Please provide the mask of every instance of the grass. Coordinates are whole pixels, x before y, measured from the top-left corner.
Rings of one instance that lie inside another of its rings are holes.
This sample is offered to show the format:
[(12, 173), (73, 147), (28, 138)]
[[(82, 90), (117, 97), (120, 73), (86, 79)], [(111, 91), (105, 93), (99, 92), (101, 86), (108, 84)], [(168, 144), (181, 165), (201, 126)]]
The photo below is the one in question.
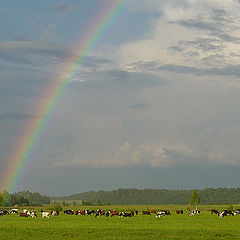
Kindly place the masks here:
[[(0, 218), (0, 240), (11, 239), (17, 240), (24, 239), (52, 239), (85, 239), (89, 240), (94, 239), (114, 240), (117, 239), (125, 240), (129, 239), (133, 240), (150, 239), (223, 239), (240, 239), (240, 216), (229, 216), (222, 219), (215, 215), (210, 214), (209, 210), (214, 208), (219, 210), (227, 208), (229, 206), (200, 206), (201, 214), (194, 216), (188, 216), (186, 206), (110, 206), (103, 209), (127, 210), (136, 209), (140, 211), (148, 209), (167, 209), (171, 211), (173, 215), (155, 219), (155, 215), (149, 216), (144, 216), (140, 214), (131, 218), (123, 218), (113, 217), (107, 218), (103, 216), (96, 218), (93, 216), (66, 216), (62, 213), (57, 217), (50, 217), (50, 219), (41, 219), (38, 212), (38, 218), (21, 218), (13, 215)], [(175, 215), (175, 209), (182, 209), (185, 211), (183, 215)], [(94, 209), (94, 207), (87, 207), (90, 209)], [(233, 207), (240, 208), (238, 205)]]

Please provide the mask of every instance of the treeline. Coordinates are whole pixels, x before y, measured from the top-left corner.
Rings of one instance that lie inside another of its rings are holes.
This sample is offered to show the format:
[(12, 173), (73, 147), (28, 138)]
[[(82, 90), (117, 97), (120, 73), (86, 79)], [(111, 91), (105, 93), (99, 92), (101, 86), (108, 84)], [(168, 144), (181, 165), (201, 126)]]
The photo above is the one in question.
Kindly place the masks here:
[[(101, 203), (122, 204), (126, 205), (129, 204), (178, 204), (182, 205), (184, 204), (188, 204), (192, 194), (192, 190), (177, 190), (155, 189), (145, 189), (141, 190), (137, 189), (116, 189), (118, 190), (106, 191), (101, 190), (99, 191), (91, 191), (72, 195), (65, 197), (51, 198), (54, 200), (83, 200), (92, 203), (96, 202), (96, 199), (99, 199)], [(209, 189), (197, 190), (201, 200), (200, 204), (235, 204), (240, 203), (240, 188), (229, 188), (231, 189), (223, 188), (216, 188), (218, 189), (211, 188), (207, 188)]]
[(45, 195), (41, 195), (41, 194), (37, 192), (23, 191), (21, 192), (19, 192), (15, 193), (15, 195), (24, 197), (25, 198), (29, 200), (30, 202), (44, 204), (50, 204), (51, 199), (49, 199), (51, 198)]
[(44, 195), (44, 196), (39, 193), (35, 192), (34, 193), (27, 191), (18, 192), (13, 194), (10, 194), (6, 191), (2, 191), (4, 192), (0, 193), (0, 206), (12, 206), (16, 205), (21, 206), (39, 206), (43, 204), (50, 204), (50, 197)]

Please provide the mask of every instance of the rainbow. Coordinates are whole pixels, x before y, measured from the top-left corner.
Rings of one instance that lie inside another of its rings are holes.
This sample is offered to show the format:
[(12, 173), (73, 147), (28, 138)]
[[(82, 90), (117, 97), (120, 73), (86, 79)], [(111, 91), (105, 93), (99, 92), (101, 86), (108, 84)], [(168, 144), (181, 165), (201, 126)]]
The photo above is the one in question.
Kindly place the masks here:
[(4, 174), (1, 179), (0, 190), (6, 190), (9, 192), (13, 192), (18, 184), (20, 177), (37, 143), (40, 136), (55, 108), (74, 75), (89, 54), (97, 45), (103, 35), (125, 6), (130, 0), (112, 0), (107, 2), (105, 8), (94, 19), (89, 26), (88, 31), (85, 35), (84, 39), (81, 38), (81, 43), (72, 52), (69, 58), (69, 64), (63, 70), (61, 74), (51, 81), (50, 85), (46, 87), (47, 91), (42, 94), (45, 96), (34, 108), (36, 110), (34, 115), (41, 117), (28, 120), (25, 124), (16, 145), (13, 146), (12, 152), (8, 157), (7, 165), (5, 168)]

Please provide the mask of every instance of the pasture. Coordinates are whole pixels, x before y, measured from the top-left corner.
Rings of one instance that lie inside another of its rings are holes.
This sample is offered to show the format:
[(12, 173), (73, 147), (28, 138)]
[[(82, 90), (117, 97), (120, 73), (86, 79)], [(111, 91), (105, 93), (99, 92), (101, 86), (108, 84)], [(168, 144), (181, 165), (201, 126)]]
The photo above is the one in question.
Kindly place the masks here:
[[(199, 208), (201, 211), (200, 215), (188, 216), (187, 209), (189, 206), (137, 206), (118, 206), (100, 207), (104, 209), (112, 209), (126, 211), (135, 210), (139, 210), (139, 215), (129, 218), (109, 217), (101, 216), (96, 218), (93, 216), (85, 216), (65, 215), (61, 212), (59, 216), (52, 216), (48, 219), (42, 219), (39, 212), (41, 208), (36, 208), (38, 217), (36, 218), (21, 218), (16, 215), (7, 215), (0, 218), (0, 239), (25, 239), (52, 239), (104, 239), (109, 240), (117, 239), (125, 240), (129, 239), (133, 240), (146, 239), (232, 239), (240, 239), (240, 216), (228, 216), (221, 219), (216, 215), (210, 213), (211, 209), (223, 210), (230, 206), (200, 206)], [(166, 209), (171, 211), (172, 215), (159, 218), (155, 218), (156, 214), (149, 216), (142, 215), (141, 211), (150, 209)], [(184, 215), (177, 215), (175, 209), (184, 209)], [(97, 209), (97, 207), (84, 207), (75, 207), (75, 209)], [(50, 207), (46, 206), (44, 210), (48, 210)], [(240, 206), (234, 206), (234, 208), (240, 208)], [(30, 206), (28, 209), (32, 209)], [(68, 209), (72, 209), (70, 206)]]

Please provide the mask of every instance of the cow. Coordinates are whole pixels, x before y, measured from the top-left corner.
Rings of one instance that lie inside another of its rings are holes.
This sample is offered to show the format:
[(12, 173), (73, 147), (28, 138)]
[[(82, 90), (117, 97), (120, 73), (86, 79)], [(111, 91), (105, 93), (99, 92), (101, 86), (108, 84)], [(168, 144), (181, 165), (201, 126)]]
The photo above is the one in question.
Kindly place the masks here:
[(28, 217), (30, 215), (26, 214), (28, 213), (22, 212), (19, 214), (19, 217)]
[(165, 214), (167, 215), (171, 215), (171, 212), (168, 210), (164, 210)]
[(142, 211), (142, 214), (145, 215), (150, 215), (152, 214), (148, 211)]
[(6, 210), (2, 210), (3, 214), (5, 215), (9, 215), (9, 212)]
[(76, 210), (75, 213), (76, 217), (78, 215), (85, 215), (85, 210)]
[(228, 215), (234, 216), (232, 215), (234, 215), (232, 211), (230, 210), (224, 210), (224, 212)]
[(59, 211), (58, 210), (56, 211), (52, 211), (49, 213), (53, 216), (58, 216), (59, 215)]
[(240, 211), (238, 210), (237, 209), (234, 213), (233, 212), (234, 216), (240, 215)]
[(36, 213), (33, 209), (30, 213), (30, 215), (33, 219), (33, 217), (37, 217)]
[(131, 213), (123, 212), (122, 211), (119, 215), (119, 217), (131, 217), (133, 215)]
[(183, 214), (183, 210), (176, 210), (176, 214)]
[[(92, 215), (96, 213), (95, 210), (85, 210), (85, 212), (87, 216)], [(101, 212), (102, 214), (103, 210), (99, 209), (96, 211), (100, 214), (98, 215), (102, 215)]]
[(221, 212), (219, 212), (219, 217), (222, 218), (229, 215), (233, 216), (234, 215), (231, 210), (225, 210)]
[(159, 218), (165, 216), (166, 215), (166, 211), (161, 211), (157, 213), (156, 218), (159, 217)]
[(11, 209), (10, 214), (18, 214), (18, 209)]
[(155, 213), (157, 213), (156, 210), (151, 210), (148, 212), (153, 213), (157, 214)]
[(74, 211), (72, 210), (64, 210), (64, 214), (69, 215), (74, 215)]
[(213, 209), (211, 210), (211, 214), (215, 214), (219, 215), (219, 212), (217, 210)]
[(119, 214), (119, 212), (115, 211), (111, 211), (111, 217), (116, 216), (120, 215)]
[(136, 209), (135, 214), (138, 215), (138, 211)]
[(29, 211), (27, 209), (23, 209), (22, 211), (23, 213), (27, 213)]
[(105, 214), (106, 217), (109, 217), (111, 212), (109, 211), (108, 210)]
[(219, 212), (219, 217), (222, 218), (226, 216), (227, 216), (226, 212), (222, 211), (223, 212)]
[(3, 215), (9, 215), (9, 212), (6, 210), (0, 210), (0, 213), (1, 211)]
[(194, 216), (196, 214), (200, 214), (200, 211), (196, 209), (196, 210), (189, 211), (189, 215), (188, 213), (189, 216)]
[(49, 218), (49, 214), (50, 216), (49, 212), (46, 212), (42, 211), (41, 214), (42, 218)]

